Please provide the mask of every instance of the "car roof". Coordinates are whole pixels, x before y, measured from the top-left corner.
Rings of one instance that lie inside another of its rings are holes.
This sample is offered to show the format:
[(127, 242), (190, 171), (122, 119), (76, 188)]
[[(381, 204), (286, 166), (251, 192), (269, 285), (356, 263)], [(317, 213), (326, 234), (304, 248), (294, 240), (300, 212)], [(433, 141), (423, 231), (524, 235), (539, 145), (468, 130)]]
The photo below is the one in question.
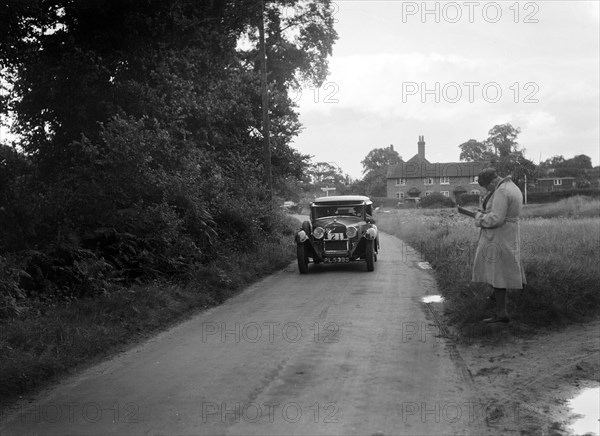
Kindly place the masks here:
[(368, 204), (373, 204), (369, 197), (358, 195), (340, 195), (338, 196), (320, 197), (315, 199), (313, 203), (321, 205), (322, 204), (326, 204), (333, 203), (337, 204), (350, 203), (362, 203), (364, 202)]

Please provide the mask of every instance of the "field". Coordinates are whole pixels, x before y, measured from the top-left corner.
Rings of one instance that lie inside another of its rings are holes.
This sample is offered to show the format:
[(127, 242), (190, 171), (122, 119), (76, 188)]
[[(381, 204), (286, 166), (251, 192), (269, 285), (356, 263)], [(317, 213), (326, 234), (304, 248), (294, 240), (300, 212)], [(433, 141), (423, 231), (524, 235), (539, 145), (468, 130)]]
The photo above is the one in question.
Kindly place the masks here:
[(569, 218), (600, 217), (600, 200), (596, 199), (592, 199), (589, 197), (575, 196), (555, 203), (545, 204), (534, 204), (524, 206), (522, 218), (535, 218), (533, 217), (549, 218), (564, 217)]
[[(574, 197), (554, 204), (525, 206), (521, 223), (522, 256), (528, 284), (524, 290), (509, 290), (509, 313), (513, 319), (532, 326), (559, 325), (569, 322), (587, 320), (597, 315), (600, 301), (600, 201)], [(430, 263), (434, 269), (440, 290), (446, 302), (446, 314), (452, 323), (459, 325), (476, 322), (491, 314), (492, 307), (487, 297), (492, 293), (488, 285), (471, 283), (471, 268), (477, 245), (479, 229), (475, 227), (471, 218), (459, 214), (453, 209), (414, 209), (410, 210), (390, 210), (377, 216), (378, 227), (383, 231), (397, 236), (419, 253), (422, 258)]]

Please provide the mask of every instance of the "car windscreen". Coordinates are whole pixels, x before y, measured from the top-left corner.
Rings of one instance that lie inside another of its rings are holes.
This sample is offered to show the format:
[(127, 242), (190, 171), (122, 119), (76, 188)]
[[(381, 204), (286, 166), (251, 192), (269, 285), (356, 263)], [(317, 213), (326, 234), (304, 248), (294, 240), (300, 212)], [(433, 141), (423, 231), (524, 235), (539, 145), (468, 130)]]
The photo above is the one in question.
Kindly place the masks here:
[(347, 216), (359, 217), (363, 217), (364, 207), (363, 205), (315, 205), (313, 211), (314, 209), (314, 218), (317, 219), (326, 217)]

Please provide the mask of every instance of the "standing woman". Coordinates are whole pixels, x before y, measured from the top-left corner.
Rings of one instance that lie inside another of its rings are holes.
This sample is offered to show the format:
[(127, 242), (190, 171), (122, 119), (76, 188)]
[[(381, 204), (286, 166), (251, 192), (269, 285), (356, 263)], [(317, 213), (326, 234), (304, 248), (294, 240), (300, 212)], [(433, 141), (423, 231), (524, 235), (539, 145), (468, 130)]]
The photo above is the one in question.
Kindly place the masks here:
[(482, 321), (485, 323), (510, 322), (506, 309), (506, 301), (507, 289), (522, 289), (526, 282), (524, 271), (521, 260), (519, 217), (522, 209), (523, 197), (521, 191), (512, 181), (510, 177), (502, 178), (498, 176), (494, 168), (485, 168), (478, 176), (478, 183), (488, 191), (483, 203), (482, 212), (478, 212), (475, 217), (475, 225), (481, 228), (478, 245), (473, 266), (472, 281), (487, 283), (493, 288), (496, 305), (495, 315)]

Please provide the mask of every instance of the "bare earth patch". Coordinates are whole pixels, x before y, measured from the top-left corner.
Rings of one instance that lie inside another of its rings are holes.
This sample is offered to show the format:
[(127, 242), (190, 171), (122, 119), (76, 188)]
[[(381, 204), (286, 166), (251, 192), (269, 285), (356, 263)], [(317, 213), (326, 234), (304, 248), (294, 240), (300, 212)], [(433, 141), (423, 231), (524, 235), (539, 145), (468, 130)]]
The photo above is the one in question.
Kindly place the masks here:
[(456, 347), (465, 366), (471, 374), (475, 386), (486, 409), (484, 415), (490, 434), (549, 435), (565, 435), (572, 434), (569, 427), (577, 417), (576, 412), (569, 407), (568, 402), (584, 388), (597, 387), (600, 382), (600, 320), (581, 325), (571, 325), (560, 331), (523, 332), (518, 335), (518, 326), (512, 325), (509, 332), (507, 325), (484, 326), (488, 331), (479, 331), (480, 337), (463, 337), (457, 339)]

